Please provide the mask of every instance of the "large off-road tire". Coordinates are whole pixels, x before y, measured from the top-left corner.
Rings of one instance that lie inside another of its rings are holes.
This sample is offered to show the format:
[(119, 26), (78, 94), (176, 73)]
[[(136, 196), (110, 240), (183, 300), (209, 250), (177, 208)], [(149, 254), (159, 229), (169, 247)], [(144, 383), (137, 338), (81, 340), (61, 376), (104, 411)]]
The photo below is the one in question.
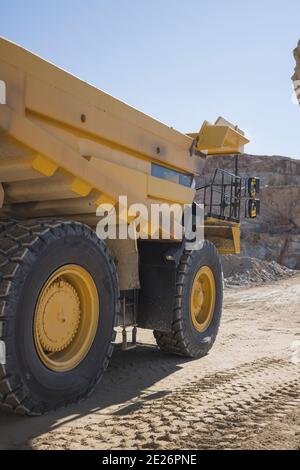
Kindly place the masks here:
[(206, 355), (212, 347), (217, 337), (222, 313), (223, 291), (223, 280), (221, 262), (215, 246), (206, 240), (202, 249), (184, 253), (177, 269), (175, 303), (172, 330), (169, 334), (158, 331), (153, 332), (158, 345), (162, 351), (193, 358), (198, 358)]
[(15, 225), (16, 221), (13, 219), (0, 219), (0, 234), (2, 233), (14, 225)]
[(0, 233), (0, 408), (9, 408), (24, 414), (41, 414), (78, 401), (83, 399), (91, 393), (107, 368), (113, 349), (115, 319), (119, 308), (119, 294), (117, 274), (113, 260), (106, 246), (89, 227), (79, 223), (45, 219), (18, 222)]

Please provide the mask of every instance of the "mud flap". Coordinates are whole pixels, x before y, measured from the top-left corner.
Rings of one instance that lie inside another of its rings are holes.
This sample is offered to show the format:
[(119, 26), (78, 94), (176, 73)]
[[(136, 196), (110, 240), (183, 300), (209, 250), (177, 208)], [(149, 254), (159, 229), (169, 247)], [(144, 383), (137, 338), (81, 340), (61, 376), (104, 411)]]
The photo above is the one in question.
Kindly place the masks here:
[(173, 320), (173, 316), (176, 287), (176, 270), (184, 250), (185, 242), (175, 243), (177, 242), (167, 243), (163, 242), (139, 241), (140, 267), (140, 275), (141, 289), (139, 294), (138, 309), (138, 326), (145, 329), (158, 330), (164, 332), (170, 332)]

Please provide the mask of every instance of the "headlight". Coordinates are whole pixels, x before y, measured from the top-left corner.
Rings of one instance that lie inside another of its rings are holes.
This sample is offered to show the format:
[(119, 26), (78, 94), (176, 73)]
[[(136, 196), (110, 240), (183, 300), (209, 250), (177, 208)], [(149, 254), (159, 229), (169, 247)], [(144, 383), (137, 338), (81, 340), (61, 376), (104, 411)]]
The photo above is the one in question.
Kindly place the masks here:
[(249, 199), (248, 201), (248, 205), (246, 215), (247, 218), (253, 219), (257, 218), (260, 214), (260, 200), (258, 199)]

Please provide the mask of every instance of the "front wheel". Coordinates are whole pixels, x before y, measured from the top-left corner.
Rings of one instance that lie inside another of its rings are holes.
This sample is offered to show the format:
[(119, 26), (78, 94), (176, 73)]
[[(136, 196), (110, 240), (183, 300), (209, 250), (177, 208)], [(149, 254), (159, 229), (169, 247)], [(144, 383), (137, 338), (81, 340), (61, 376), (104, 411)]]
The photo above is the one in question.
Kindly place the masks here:
[(172, 330), (169, 334), (154, 330), (154, 335), (158, 345), (163, 351), (193, 358), (198, 358), (206, 355), (212, 347), (216, 339), (221, 319), (223, 296), (223, 278), (220, 258), (214, 245), (208, 241), (205, 241), (202, 249), (184, 253), (177, 269), (176, 284), (176, 292)]
[(106, 246), (89, 227), (76, 222), (70, 222), (51, 220), (33, 220), (16, 223), (4, 231), (0, 237), (0, 408), (11, 408), (17, 412), (29, 414), (40, 414), (78, 401), (86, 397), (91, 393), (102, 376), (113, 350), (115, 317), (118, 313), (119, 303), (118, 283), (115, 265)]

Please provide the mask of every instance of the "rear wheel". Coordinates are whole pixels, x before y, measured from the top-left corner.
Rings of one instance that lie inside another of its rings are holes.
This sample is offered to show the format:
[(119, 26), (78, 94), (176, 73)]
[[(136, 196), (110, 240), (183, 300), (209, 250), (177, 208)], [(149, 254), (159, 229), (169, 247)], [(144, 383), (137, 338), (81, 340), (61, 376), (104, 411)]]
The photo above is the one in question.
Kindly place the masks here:
[(104, 243), (98, 239), (94, 232), (86, 226), (75, 222), (44, 220), (18, 223), (4, 231), (0, 237), (0, 406), (11, 408), (18, 412), (30, 414), (40, 414), (78, 401), (89, 395), (101, 378), (106, 368), (113, 349), (115, 317), (119, 307), (119, 296), (116, 270), (111, 256)]
[(202, 249), (184, 253), (177, 270), (176, 285), (176, 292), (172, 331), (168, 333), (158, 331), (154, 331), (154, 335), (160, 349), (166, 352), (173, 353), (189, 357), (201, 357), (207, 354), (212, 347), (216, 339), (218, 332), (222, 313), (223, 285), (221, 262), (215, 246), (206, 240)]

